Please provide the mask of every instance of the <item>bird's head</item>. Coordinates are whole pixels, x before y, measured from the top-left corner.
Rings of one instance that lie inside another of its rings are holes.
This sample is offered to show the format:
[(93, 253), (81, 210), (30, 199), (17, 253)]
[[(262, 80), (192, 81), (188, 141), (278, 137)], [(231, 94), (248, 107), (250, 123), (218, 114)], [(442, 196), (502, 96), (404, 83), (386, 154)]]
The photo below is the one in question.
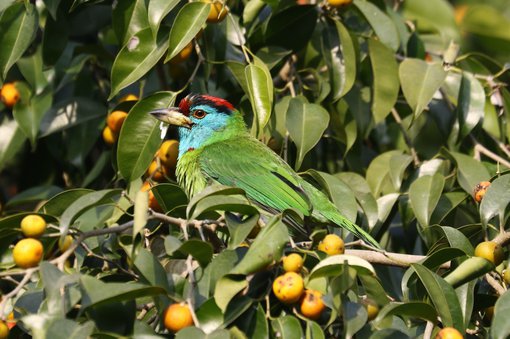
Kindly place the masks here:
[(181, 100), (177, 107), (159, 109), (149, 112), (157, 119), (165, 123), (179, 127), (179, 135), (181, 140), (180, 149), (180, 155), (187, 150), (195, 149), (205, 144), (210, 141), (214, 134), (217, 139), (222, 135), (225, 137), (245, 129), (244, 123), (241, 116), (231, 103), (224, 99), (208, 95), (190, 94)]

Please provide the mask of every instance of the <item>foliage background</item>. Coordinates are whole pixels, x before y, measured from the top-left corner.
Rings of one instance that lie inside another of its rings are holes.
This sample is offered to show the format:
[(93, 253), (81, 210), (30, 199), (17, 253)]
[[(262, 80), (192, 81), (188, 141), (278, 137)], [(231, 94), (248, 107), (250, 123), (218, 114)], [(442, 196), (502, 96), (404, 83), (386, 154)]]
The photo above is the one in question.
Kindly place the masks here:
[[(443, 0), (357, 1), (335, 10), (324, 2), (255, 0), (226, 2), (231, 13), (219, 24), (205, 24), (210, 5), (199, 2), (144, 0), (117, 1), (46, 0), (42, 1), (3, 1), (0, 6), (0, 76), (3, 82), (15, 82), (22, 99), (11, 109), (0, 106), (0, 179), (1, 186), (0, 255), (0, 289), (6, 296), (0, 304), (1, 317), (13, 310), (19, 321), (12, 334), (37, 337), (136, 336), (167, 336), (159, 317), (171, 300), (192, 302), (200, 325), (179, 332), (176, 337), (353, 337), (428, 337), (447, 325), (472, 335), (505, 338), (510, 332), (505, 316), (510, 303), (501, 274), (507, 265), (460, 265), (472, 256), (474, 245), (486, 238), (507, 245), (510, 153), (508, 146), (510, 103), (508, 63), (510, 48), (510, 11), (505, 0), (448, 2)], [(347, 265), (342, 258), (328, 258), (314, 248), (326, 231), (318, 230), (292, 250), (288, 244), (288, 233), (279, 215), (268, 221), (256, 238), (248, 237), (260, 214), (234, 190), (215, 187), (189, 202), (170, 176), (152, 189), (167, 216), (147, 213), (147, 196), (138, 193), (145, 172), (161, 142), (159, 124), (145, 113), (152, 109), (169, 106), (189, 92), (207, 93), (227, 98), (243, 112), (252, 131), (305, 176), (326, 191), (345, 216), (370, 230), (394, 259), (390, 264), (375, 264), (381, 257), (376, 251), (364, 252), (354, 245)], [(317, 322), (308, 320), (276, 301), (268, 283), (281, 272), (277, 259), (291, 250), (306, 254), (306, 284), (323, 292), (328, 309)], [(13, 266), (11, 245), (21, 238), (18, 221), (30, 211), (38, 211), (54, 226), (43, 239), (46, 261), (36, 268), (22, 271)], [(130, 111), (116, 144), (110, 148), (100, 138), (108, 111)], [(72, 251), (60, 255), (56, 247), (57, 237), (71, 232), (76, 244), (70, 267), (60, 270)], [(475, 185), (484, 179), (493, 181), (481, 205), (471, 197)], [(369, 297), (382, 308), (377, 318), (369, 322), (362, 301)], [(180, 64), (167, 63), (191, 41), (194, 45), (193, 56)], [(126, 93), (138, 93), (141, 101), (119, 102)], [(235, 212), (246, 218), (229, 213), (218, 222), (216, 210)], [(484, 317), (487, 307), (496, 305), (494, 318)], [(189, 220), (202, 228), (181, 229)], [(396, 254), (415, 255), (402, 261)], [(275, 262), (259, 259), (269, 253)], [(447, 278), (452, 271), (464, 278)]]

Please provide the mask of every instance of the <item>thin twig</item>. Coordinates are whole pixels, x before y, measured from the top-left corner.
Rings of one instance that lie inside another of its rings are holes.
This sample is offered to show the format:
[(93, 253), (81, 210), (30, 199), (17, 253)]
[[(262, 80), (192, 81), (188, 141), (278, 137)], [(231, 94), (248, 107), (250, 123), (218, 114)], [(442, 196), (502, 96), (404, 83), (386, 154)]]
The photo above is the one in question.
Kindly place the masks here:
[(25, 274), (23, 278), (16, 287), (11, 291), (5, 295), (3, 297), (0, 303), (0, 319), (5, 320), (5, 315), (4, 313), (5, 307), (7, 303), (12, 297), (16, 296), (29, 281), (33, 273), (37, 271), (37, 268), (30, 268), (25, 271)]
[(510, 168), (510, 162), (501, 157), (488, 149), (480, 143), (473, 137), (471, 136), (472, 141), (475, 145), (475, 151), (477, 151), (481, 153), (495, 161), (500, 163), (508, 168)]
[(498, 295), (503, 295), (506, 291), (498, 282), (497, 280), (488, 273), (486, 274), (485, 275), (485, 279), (490, 286), (495, 290)]

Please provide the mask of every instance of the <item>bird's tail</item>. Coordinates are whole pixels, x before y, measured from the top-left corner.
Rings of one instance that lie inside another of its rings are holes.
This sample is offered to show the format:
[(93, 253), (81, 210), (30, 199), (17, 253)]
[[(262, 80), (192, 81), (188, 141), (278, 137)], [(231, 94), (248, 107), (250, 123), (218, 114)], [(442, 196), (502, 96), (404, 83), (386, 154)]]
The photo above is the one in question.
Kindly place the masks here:
[(345, 229), (372, 246), (381, 249), (380, 244), (366, 231), (340, 214), (340, 213), (332, 203), (334, 210), (329, 209), (325, 211), (320, 211), (320, 214), (325, 218), (337, 225)]

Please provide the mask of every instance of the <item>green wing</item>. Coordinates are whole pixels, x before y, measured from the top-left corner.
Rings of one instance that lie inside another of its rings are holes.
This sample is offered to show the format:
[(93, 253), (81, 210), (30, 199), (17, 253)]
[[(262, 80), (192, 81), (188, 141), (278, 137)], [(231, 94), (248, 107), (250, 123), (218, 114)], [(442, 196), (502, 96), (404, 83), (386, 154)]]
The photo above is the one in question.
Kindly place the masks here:
[(270, 210), (281, 211), (288, 208), (294, 208), (307, 216), (311, 214), (312, 206), (306, 194), (300, 184), (301, 180), (285, 162), (277, 155), (260, 142), (250, 137), (240, 137), (218, 142), (205, 146), (200, 155), (200, 167), (204, 175), (224, 185), (242, 188), (246, 193), (247, 197)]

